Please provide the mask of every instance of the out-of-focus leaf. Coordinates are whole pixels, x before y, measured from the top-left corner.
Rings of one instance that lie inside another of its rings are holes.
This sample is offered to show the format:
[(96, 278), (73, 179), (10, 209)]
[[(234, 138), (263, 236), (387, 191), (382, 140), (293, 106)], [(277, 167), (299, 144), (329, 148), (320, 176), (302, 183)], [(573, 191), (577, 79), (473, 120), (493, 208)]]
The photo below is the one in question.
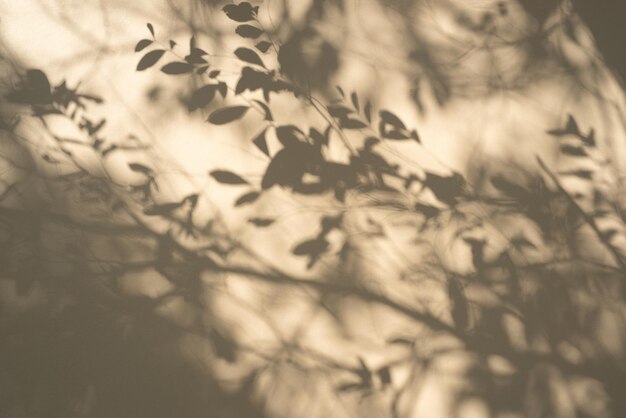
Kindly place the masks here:
[(209, 173), (217, 182), (225, 184), (237, 185), (248, 184), (248, 182), (244, 179), (238, 175), (232, 172), (224, 170), (214, 170)]
[(327, 109), (330, 115), (336, 118), (341, 119), (346, 118), (348, 115), (353, 113), (353, 109), (349, 107), (342, 104), (332, 104), (327, 107)]
[(255, 137), (252, 142), (259, 150), (269, 157), (270, 156), (268, 147), (266, 139), (266, 136), (267, 128), (266, 128)]
[(255, 99), (254, 102), (256, 103), (263, 109), (264, 113), (264, 120), (272, 122), (273, 118), (272, 113), (268, 105), (261, 101)]
[(469, 305), (462, 286), (456, 278), (448, 278), (448, 294), (451, 305), (451, 314), (455, 327), (460, 330), (466, 330), (469, 325)]
[(292, 254), (301, 256), (308, 255), (312, 256), (314, 255), (318, 255), (324, 252), (328, 247), (329, 243), (325, 239), (315, 238), (316, 239), (309, 240), (302, 242), (292, 249)]
[(346, 119), (341, 120), (340, 125), (342, 129), (362, 129), (367, 127), (368, 125), (362, 121), (361, 121), (357, 119), (346, 118)]
[(144, 214), (150, 216), (163, 216), (170, 215), (172, 211), (182, 206), (183, 202), (174, 202), (172, 203), (158, 204), (148, 207), (143, 210)]
[(522, 199), (528, 196), (529, 192), (523, 187), (517, 184), (513, 183), (502, 176), (497, 175), (490, 179), (493, 186), (501, 192), (510, 197), (517, 199)]
[(429, 205), (418, 203), (416, 203), (414, 207), (416, 211), (421, 213), (427, 218), (431, 218), (436, 216), (442, 211), (439, 208)]
[(406, 129), (406, 128), (403, 122), (394, 114), (390, 112), (385, 110), (381, 110), (379, 115), (382, 121), (388, 124), (394, 125), (393, 126), (397, 129)]
[(371, 103), (368, 101), (364, 107), (364, 114), (368, 123), (371, 123), (372, 119), (371, 110)]
[(147, 27), (154, 39), (155, 35), (155, 32), (152, 24), (151, 23), (147, 23)]
[(588, 155), (585, 149), (582, 147), (575, 146), (567, 144), (562, 144), (560, 148), (560, 149), (562, 153), (567, 155), (579, 157), (583, 157)]
[(232, 363), (236, 361), (237, 357), (237, 347), (232, 340), (225, 337), (221, 333), (214, 329), (212, 329), (210, 333), (210, 338), (216, 355), (226, 361)]
[(547, 131), (548, 134), (559, 137), (564, 136), (570, 135), (579, 136), (580, 132), (578, 125), (572, 115), (568, 115), (568, 120), (567, 120), (565, 128), (559, 128)]
[(252, 203), (256, 201), (259, 197), (260, 193), (256, 191), (252, 191), (243, 195), (236, 200), (235, 205), (237, 207)]
[(360, 111), (360, 106), (358, 96), (356, 92), (353, 92), (351, 95), (351, 100), (354, 107), (357, 111), (357, 112)]
[(272, 225), (275, 221), (274, 219), (268, 218), (260, 218), (256, 217), (258, 218), (252, 218), (248, 219), (248, 222), (258, 227), (266, 227)]
[(387, 366), (380, 368), (377, 372), (377, 373), (383, 386), (384, 387), (391, 384), (392, 382), (391, 374), (389, 366)]
[(578, 177), (583, 179), (590, 180), (593, 178), (593, 171), (582, 169), (578, 169), (580, 170), (563, 171), (558, 173), (561, 175), (565, 175)]
[(150, 175), (154, 172), (151, 168), (139, 163), (129, 163), (129, 168), (134, 171), (142, 173), (148, 175)]

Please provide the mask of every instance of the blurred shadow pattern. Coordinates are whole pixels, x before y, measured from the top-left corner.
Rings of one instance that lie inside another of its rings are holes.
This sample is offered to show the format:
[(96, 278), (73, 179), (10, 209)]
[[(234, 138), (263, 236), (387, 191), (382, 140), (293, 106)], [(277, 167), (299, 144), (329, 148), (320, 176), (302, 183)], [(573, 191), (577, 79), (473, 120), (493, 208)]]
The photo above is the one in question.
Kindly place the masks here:
[[(0, 417), (434, 417), (617, 418), (626, 416), (626, 297), (625, 159), (624, 101), (621, 17), (611, 2), (498, 0), (384, 0), (146, 1), (131, 5), (117, 0), (74, 2), (29, 0), (19, 4), (2, 2), (0, 135)], [(25, 19), (39, 23), (22, 32)]]

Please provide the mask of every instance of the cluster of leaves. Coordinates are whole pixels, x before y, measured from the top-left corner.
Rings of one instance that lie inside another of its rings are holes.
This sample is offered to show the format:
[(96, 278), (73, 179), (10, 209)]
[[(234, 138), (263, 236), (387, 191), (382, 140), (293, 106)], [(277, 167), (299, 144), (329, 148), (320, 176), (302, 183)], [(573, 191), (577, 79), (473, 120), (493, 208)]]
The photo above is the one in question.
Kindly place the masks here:
[[(465, 192), (465, 180), (457, 173), (443, 175), (426, 171), (419, 175), (415, 173), (403, 173), (398, 166), (389, 162), (376, 148), (383, 141), (413, 141), (419, 145), (420, 139), (416, 129), (409, 129), (399, 116), (388, 110), (380, 110), (375, 116), (372, 105), (369, 101), (362, 104), (357, 93), (353, 92), (348, 96), (341, 87), (337, 88), (340, 98), (326, 106), (317, 106), (315, 98), (285, 73), (283, 68), (270, 69), (258, 53), (268, 53), (271, 46), (280, 55), (282, 46), (274, 45), (257, 21), (258, 8), (247, 2), (226, 5), (223, 10), (227, 17), (238, 23), (234, 32), (245, 40), (256, 40), (255, 50), (244, 46), (235, 49), (234, 56), (242, 62), (240, 75), (232, 89), (223, 81), (218, 80), (220, 70), (214, 69), (208, 73), (209, 83), (197, 88), (191, 95), (188, 105), (190, 111), (210, 106), (218, 92), (224, 100), (231, 90), (235, 94), (231, 99), (241, 102), (218, 107), (209, 114), (207, 121), (215, 125), (223, 125), (242, 120), (252, 108), (263, 116), (264, 127), (251, 140), (252, 144), (270, 159), (257, 189), (249, 190), (236, 200), (235, 207), (252, 204), (266, 191), (275, 187), (285, 188), (296, 194), (317, 195), (332, 193), (339, 202), (343, 202), (347, 192), (353, 190), (359, 192), (382, 190), (401, 194), (409, 192), (417, 182), (421, 185), (420, 193), (430, 190), (438, 203), (418, 203), (411, 209), (422, 213), (428, 218), (434, 218), (440, 211), (442, 206), (454, 206)], [(271, 94), (292, 93), (319, 113), (328, 122), (323, 128), (311, 127), (306, 130), (291, 124), (276, 124), (271, 107)], [(197, 77), (206, 76), (210, 55), (196, 45), (192, 37), (188, 53), (182, 61), (171, 62), (160, 68), (164, 73), (175, 75), (187, 73)], [(323, 235), (329, 230), (321, 224), (322, 235), (313, 240), (303, 242), (294, 249), (295, 255), (308, 256), (310, 269), (329, 247)], [(249, 184), (242, 176), (227, 170), (218, 170), (209, 174), (218, 182), (227, 185)], [(328, 157), (332, 141), (342, 141), (351, 154), (348, 162), (340, 162)], [(167, 52), (163, 47), (146, 53), (139, 62), (137, 70), (141, 71), (155, 64)], [(137, 45), (137, 52), (157, 43), (152, 25), (147, 25), (153, 39), (141, 39)], [(359, 132), (363, 139), (360, 146), (349, 144), (345, 136), (347, 131)], [(270, 133), (275, 135), (282, 148), (270, 154), (267, 137)], [(249, 222), (262, 228), (273, 224), (273, 219), (251, 218)], [(175, 55), (175, 44), (170, 42), (170, 52)], [(179, 202), (170, 203), (172, 210), (178, 208)], [(255, 97), (255, 93), (262, 93), (262, 100)], [(257, 42), (262, 37), (269, 39)]]

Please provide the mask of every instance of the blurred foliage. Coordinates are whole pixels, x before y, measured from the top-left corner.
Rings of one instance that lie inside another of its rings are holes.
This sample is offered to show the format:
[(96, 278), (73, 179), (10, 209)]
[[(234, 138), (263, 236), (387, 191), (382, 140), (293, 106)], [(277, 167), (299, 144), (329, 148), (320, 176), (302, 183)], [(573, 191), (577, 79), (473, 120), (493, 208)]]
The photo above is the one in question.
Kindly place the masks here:
[[(457, 171), (439, 172), (415, 164), (397, 165), (382, 151), (390, 142), (424, 148), (418, 130), (391, 109), (378, 109), (359, 92), (328, 85), (339, 65), (338, 51), (315, 31), (313, 21), (323, 18), (324, 2), (315, 0), (306, 13), (303, 25), (281, 43), (259, 23), (260, 7), (244, 1), (222, 7), (240, 41), (232, 57), (240, 62), (234, 83), (214, 63), (214, 57), (190, 35), (188, 46), (160, 37), (159, 28), (148, 23), (146, 37), (136, 42), (137, 71), (159, 71), (171, 77), (189, 77), (195, 87), (185, 100), (188, 112), (208, 111), (208, 125), (235, 125), (258, 115), (257, 130), (248, 142), (268, 159), (260, 177), (225, 166), (211, 171), (206, 179), (239, 192), (231, 210), (242, 211), (281, 192), (300, 198), (331, 202), (316, 220), (316, 234), (301, 237), (284, 256), (303, 261), (300, 277), (257, 256), (254, 247), (263, 243), (241, 242), (218, 215), (207, 223), (202, 220), (204, 189), (198, 189), (179, 199), (162, 201), (160, 172), (152, 163), (131, 159), (127, 166), (137, 181), (130, 185), (117, 183), (109, 173), (95, 174), (66, 146), (73, 140), (51, 134), (53, 146), (41, 156), (42, 164), (71, 167), (57, 180), (107, 211), (105, 220), (91, 218), (87, 202), (81, 201), (82, 218), (50, 210), (40, 198), (28, 207), (0, 207), (0, 272), (14, 281), (15, 298), (35, 298), (36, 310), (0, 321), (0, 411), (2, 416), (125, 417), (195, 417), (314, 416), (290, 413), (288, 396), (274, 400), (286, 409), (277, 413), (271, 390), (262, 394), (263, 380), (281, 365), (296, 392), (305, 379), (298, 372), (324, 377), (337, 399), (346, 400), (347, 416), (410, 416), (420, 394), (419, 376), (428, 374), (440, 358), (456, 352), (468, 359), (463, 388), (452, 402), (458, 416), (466, 400), (480, 399), (492, 417), (620, 417), (626, 414), (623, 392), (626, 383), (624, 307), (626, 258), (620, 246), (624, 238), (624, 211), (617, 198), (594, 184), (606, 162), (598, 158), (594, 131), (583, 131), (574, 115), (545, 131), (559, 143), (559, 153), (576, 161), (573, 169), (556, 172), (539, 158), (533, 172), (511, 165), (500, 171), (487, 167), (471, 181)], [(213, 300), (205, 295), (236, 274), (284, 289), (306, 289), (342, 328), (341, 308), (332, 304), (332, 298), (354, 298), (373, 306), (382, 306), (409, 323), (413, 333), (389, 338), (382, 351), (404, 347), (406, 356), (374, 365), (364, 355), (348, 356), (338, 350), (335, 358), (316, 353), (296, 337), (272, 352), (246, 345), (236, 329), (213, 315)], [(51, 116), (71, 121), (89, 141), (81, 143), (102, 161), (144, 148), (136, 139), (114, 144), (100, 134), (107, 120), (88, 116), (103, 100), (62, 82), (53, 86), (44, 70), (28, 69), (6, 99), (45, 125)], [(404, 230), (417, 245), (402, 277), (384, 277), (373, 283), (350, 269), (362, 244), (392, 239), (388, 221), (366, 214), (376, 210), (408, 216), (412, 221)], [(201, 370), (176, 353), (187, 333), (210, 343), (213, 367), (237, 364), (251, 354), (260, 363), (234, 383), (222, 381), (214, 369)], [(166, 279), (168, 291), (155, 298), (125, 295), (118, 286), (125, 276), (142, 270)], [(278, 123), (276, 98), (288, 96), (310, 110), (322, 124)], [(161, 308), (174, 300), (183, 301), (200, 313), (182, 324), (162, 316)], [(437, 244), (444, 233), (451, 237), (444, 246), (459, 248), (471, 261), (466, 268), (452, 269)], [(132, 250), (132, 257), (99, 254), (86, 243), (106, 236), (121, 253)], [(247, 218), (248, 227), (273, 230), (279, 219), (254, 213)], [(572, 178), (591, 186), (591, 197), (570, 191), (565, 185)], [(444, 105), (449, 93), (442, 77), (434, 95)], [(355, 233), (353, 211), (365, 212), (366, 223)], [(366, 413), (356, 405), (374, 398), (379, 406)], [(422, 289), (426, 281), (437, 290), (431, 301)], [(412, 54), (416, 60), (430, 59), (431, 50)], [(366, 208), (354, 208), (359, 197), (367, 200)], [(336, 158), (335, 149), (341, 149), (348, 158)], [(2, 201), (14, 190), (9, 187), (0, 196)], [(399, 380), (402, 369), (413, 377)], [(15, 125), (7, 124), (5, 131), (15, 133)]]

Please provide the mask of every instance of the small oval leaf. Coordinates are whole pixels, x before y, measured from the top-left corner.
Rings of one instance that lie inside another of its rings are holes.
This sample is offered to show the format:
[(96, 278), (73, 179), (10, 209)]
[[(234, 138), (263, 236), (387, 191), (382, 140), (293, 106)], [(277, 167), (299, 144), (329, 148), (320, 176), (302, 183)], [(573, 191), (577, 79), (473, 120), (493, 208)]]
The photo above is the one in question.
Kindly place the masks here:
[(236, 49), (234, 53), (239, 59), (245, 62), (263, 67), (265, 67), (263, 62), (256, 52), (251, 49), (243, 47), (239, 47), (241, 48)]
[(252, 191), (245, 194), (238, 198), (236, 202), (235, 203), (235, 207), (237, 207), (255, 202), (260, 196), (260, 193), (256, 191)]
[(236, 29), (236, 33), (242, 37), (245, 38), (255, 39), (262, 35), (263, 31), (260, 29), (254, 26), (247, 24), (242, 24), (244, 25), (239, 25)]
[(248, 182), (238, 175), (232, 172), (224, 170), (215, 170), (209, 173), (217, 182), (225, 184), (237, 185), (248, 184)]
[(208, 120), (211, 123), (218, 125), (226, 124), (241, 118), (245, 115), (249, 108), (248, 106), (232, 106), (226, 107), (216, 110), (209, 115)]
[(161, 67), (161, 71), (166, 74), (173, 75), (185, 74), (191, 72), (193, 69), (193, 65), (189, 63), (185, 62), (171, 62)]
[(165, 49), (158, 49), (149, 52), (141, 58), (137, 66), (136, 71), (142, 71), (155, 65), (165, 52)]
[(256, 48), (263, 53), (265, 53), (268, 51), (272, 44), (270, 42), (266, 41), (261, 41), (255, 45)]
[(136, 44), (135, 48), (135, 52), (139, 52), (149, 46), (153, 43), (153, 41), (148, 39), (142, 39)]

